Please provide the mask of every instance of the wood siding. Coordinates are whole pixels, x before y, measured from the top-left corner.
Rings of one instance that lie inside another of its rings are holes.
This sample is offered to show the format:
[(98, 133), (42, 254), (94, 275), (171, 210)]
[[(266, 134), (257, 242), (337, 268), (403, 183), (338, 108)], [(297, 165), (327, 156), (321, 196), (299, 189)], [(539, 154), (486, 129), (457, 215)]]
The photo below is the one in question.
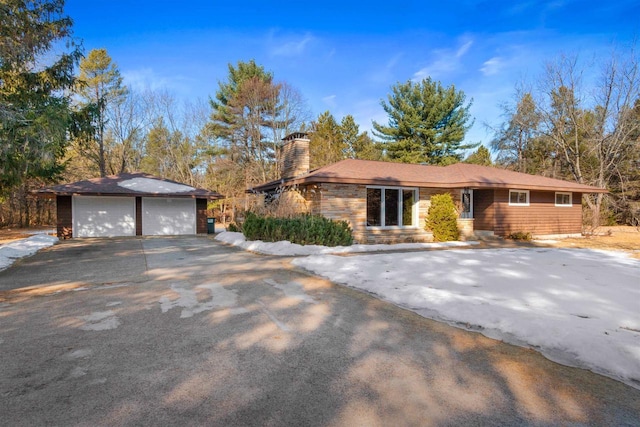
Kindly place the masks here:
[(64, 239), (72, 238), (73, 225), (72, 208), (72, 196), (57, 196), (56, 199), (57, 227), (57, 238)]
[[(572, 207), (561, 207), (555, 206), (555, 191), (530, 191), (529, 206), (509, 206), (509, 189), (494, 190), (494, 201), (493, 205), (495, 222), (494, 223), (494, 234), (502, 236), (506, 236), (514, 232), (528, 232), (534, 235), (577, 234), (582, 233), (582, 193), (572, 193)], [(476, 228), (479, 228), (476, 221)]]
[(474, 190), (473, 195), (473, 202), (474, 226), (475, 230), (486, 230), (493, 231), (495, 227), (494, 206), (493, 207), (494, 195), (494, 190)]
[(207, 228), (207, 199), (196, 199), (196, 234), (207, 234), (208, 229)]

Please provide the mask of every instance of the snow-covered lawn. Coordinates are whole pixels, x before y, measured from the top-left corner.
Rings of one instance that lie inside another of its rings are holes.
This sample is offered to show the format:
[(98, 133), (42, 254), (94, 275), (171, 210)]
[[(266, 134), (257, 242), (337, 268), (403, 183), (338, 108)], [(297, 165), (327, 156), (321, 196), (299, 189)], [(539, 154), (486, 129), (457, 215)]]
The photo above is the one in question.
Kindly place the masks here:
[(338, 283), (363, 290), (424, 316), (481, 332), (490, 337), (521, 345), (533, 346), (549, 358), (564, 364), (590, 369), (640, 388), (640, 262), (621, 253), (580, 249), (529, 248), (515, 249), (455, 250), (349, 256), (318, 255), (295, 259), (292, 263)]
[(0, 245), (0, 271), (8, 267), (19, 258), (31, 255), (41, 249), (52, 245), (59, 240), (57, 237), (48, 235), (43, 232), (34, 235), (28, 238), (14, 241)]
[(386, 244), (365, 245), (359, 244), (348, 246), (329, 247), (316, 245), (302, 245), (296, 244), (286, 241), (274, 242), (274, 243), (259, 241), (247, 241), (242, 233), (232, 232), (223, 232), (216, 235), (215, 240), (216, 240), (254, 252), (264, 254), (272, 255), (295, 256), (301, 256), (323, 254), (341, 254), (352, 253), (375, 252), (394, 250), (404, 250), (434, 248), (459, 247), (463, 247), (475, 245), (479, 243), (474, 241), (464, 242), (457, 241), (453, 242), (433, 243), (406, 243), (390, 245)]

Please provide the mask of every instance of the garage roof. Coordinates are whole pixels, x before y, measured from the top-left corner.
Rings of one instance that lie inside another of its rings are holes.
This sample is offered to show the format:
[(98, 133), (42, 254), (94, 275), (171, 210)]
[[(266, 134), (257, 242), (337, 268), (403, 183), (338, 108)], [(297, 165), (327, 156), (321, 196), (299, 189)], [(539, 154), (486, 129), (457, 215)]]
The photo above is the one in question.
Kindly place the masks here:
[(189, 186), (175, 181), (164, 179), (143, 173), (123, 173), (123, 174), (85, 180), (67, 184), (56, 185), (38, 190), (35, 194), (45, 197), (52, 197), (58, 195), (91, 195), (114, 196), (131, 196), (160, 197), (201, 198), (213, 200), (225, 197), (216, 192)]

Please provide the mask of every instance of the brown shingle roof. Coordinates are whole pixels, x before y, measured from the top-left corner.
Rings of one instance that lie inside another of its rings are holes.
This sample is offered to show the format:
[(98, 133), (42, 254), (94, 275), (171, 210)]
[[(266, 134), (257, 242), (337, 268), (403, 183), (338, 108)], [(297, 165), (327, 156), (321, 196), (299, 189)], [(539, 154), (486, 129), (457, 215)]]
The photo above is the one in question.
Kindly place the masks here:
[[(197, 188), (185, 189), (188, 191), (175, 191), (182, 190), (181, 186), (189, 187), (184, 184), (143, 173), (124, 173), (119, 175), (90, 179), (67, 184), (56, 185), (39, 190), (35, 194), (45, 197), (52, 197), (56, 195), (82, 195), (125, 196), (166, 197), (220, 199), (224, 197), (216, 192)], [(152, 187), (157, 187), (155, 192)]]
[(443, 167), (439, 166), (347, 159), (315, 170), (305, 175), (293, 179), (272, 181), (250, 189), (253, 193), (272, 190), (281, 186), (287, 186), (316, 183), (341, 183), (374, 185), (439, 188), (451, 189), (468, 187), (477, 189), (504, 188), (558, 191), (569, 191), (591, 193), (604, 193), (606, 189), (540, 176), (527, 174), (491, 167), (460, 163)]

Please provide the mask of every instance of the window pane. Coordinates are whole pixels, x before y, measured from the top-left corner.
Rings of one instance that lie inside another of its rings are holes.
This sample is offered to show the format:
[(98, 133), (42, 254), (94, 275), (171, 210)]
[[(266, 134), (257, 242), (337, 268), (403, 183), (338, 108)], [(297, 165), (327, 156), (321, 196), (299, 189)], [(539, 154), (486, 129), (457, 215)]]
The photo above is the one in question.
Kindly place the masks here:
[(525, 191), (521, 192), (517, 191), (511, 191), (509, 197), (511, 205), (512, 204), (527, 204), (528, 202), (528, 193)]
[(556, 193), (556, 204), (559, 205), (570, 205), (571, 203), (570, 198), (570, 194)]
[(464, 213), (470, 213), (471, 209), (471, 194), (466, 192), (462, 194), (462, 209)]
[(399, 190), (385, 189), (385, 226), (399, 226), (399, 216), (398, 212), (399, 202)]
[(413, 219), (413, 206), (415, 202), (414, 197), (415, 192), (412, 190), (402, 190), (403, 194), (402, 209), (402, 226), (411, 226), (414, 224)]
[(525, 192), (521, 192), (519, 193), (518, 194), (518, 203), (525, 204), (527, 203), (527, 193)]
[(371, 189), (367, 189), (367, 226), (381, 226), (381, 189), (373, 189), (369, 188)]

